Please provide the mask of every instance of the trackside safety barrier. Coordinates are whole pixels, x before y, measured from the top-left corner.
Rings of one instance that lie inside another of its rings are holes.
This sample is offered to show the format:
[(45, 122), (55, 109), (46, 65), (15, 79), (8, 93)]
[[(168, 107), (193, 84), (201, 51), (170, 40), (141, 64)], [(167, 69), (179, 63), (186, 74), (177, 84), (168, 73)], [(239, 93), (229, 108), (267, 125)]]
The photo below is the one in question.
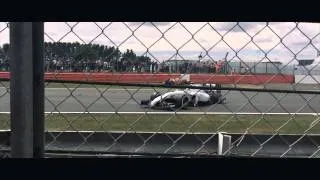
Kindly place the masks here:
[(227, 84), (256, 84), (254, 85), (269, 83), (273, 83), (277, 84), (280, 83), (289, 84), (294, 83), (294, 76), (292, 75), (262, 75), (258, 74), (254, 75), (228, 75), (202, 74), (191, 74), (190, 77), (190, 81), (198, 83), (206, 83)]
[[(137, 73), (79, 73), (45, 73), (45, 80), (69, 80), (84, 81), (107, 82), (111, 82), (134, 83), (162, 83), (166, 80), (170, 78), (180, 78), (189, 77), (184, 79), (186, 79), (192, 82), (197, 83), (206, 83), (229, 84), (253, 84), (276, 83), (286, 83), (290, 84), (295, 82), (293, 75), (229, 75), (203, 74), (192, 74), (188, 75), (172, 74), (151, 74), (145, 73), (141, 74)], [(9, 78), (10, 74), (7, 72), (0, 72), (0, 78)]]

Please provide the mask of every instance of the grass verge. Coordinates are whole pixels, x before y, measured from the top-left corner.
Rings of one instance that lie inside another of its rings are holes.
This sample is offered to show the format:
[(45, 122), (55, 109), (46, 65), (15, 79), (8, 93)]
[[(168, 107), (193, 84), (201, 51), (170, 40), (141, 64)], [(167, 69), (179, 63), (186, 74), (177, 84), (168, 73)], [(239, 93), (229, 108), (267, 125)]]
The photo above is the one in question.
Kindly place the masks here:
[[(300, 134), (305, 132), (309, 128), (313, 126), (307, 133), (316, 134), (320, 132), (320, 127), (319, 123), (316, 123), (319, 117), (308, 115), (296, 115), (292, 118), (288, 115), (267, 115), (263, 116), (259, 115), (238, 115), (234, 116), (230, 115), (176, 115), (154, 114), (150, 115), (126, 114), (46, 114), (45, 126), (48, 131), (146, 131), (169, 132), (200, 132), (204, 133), (222, 131), (230, 133), (244, 133), (248, 128), (248, 133), (268, 133), (275, 134), (277, 129), (279, 129), (278, 133), (283, 134)], [(10, 115), (8, 114), (0, 114), (0, 129), (9, 129), (10, 125), (9, 121)]]

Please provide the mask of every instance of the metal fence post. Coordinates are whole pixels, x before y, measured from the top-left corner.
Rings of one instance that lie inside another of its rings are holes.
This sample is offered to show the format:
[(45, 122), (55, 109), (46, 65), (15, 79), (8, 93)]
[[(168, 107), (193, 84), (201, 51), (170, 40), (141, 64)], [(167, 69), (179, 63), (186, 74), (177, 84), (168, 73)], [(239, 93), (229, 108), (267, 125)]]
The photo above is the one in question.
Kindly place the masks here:
[(43, 23), (25, 22), (14, 22), (10, 24), (10, 57), (11, 82), (10, 87), (11, 91), (10, 95), (11, 123), (11, 154), (13, 158), (23, 158), (40, 157), (43, 155), (44, 137), (44, 102), (43, 61)]
[(33, 109), (34, 113), (33, 122), (33, 147), (34, 151), (33, 154), (35, 158), (43, 157), (44, 151), (45, 140), (44, 133), (44, 126), (45, 128), (44, 119), (44, 68), (45, 70), (44, 61), (44, 22), (33, 22), (32, 25), (33, 35), (32, 39), (33, 43), (33, 95)]

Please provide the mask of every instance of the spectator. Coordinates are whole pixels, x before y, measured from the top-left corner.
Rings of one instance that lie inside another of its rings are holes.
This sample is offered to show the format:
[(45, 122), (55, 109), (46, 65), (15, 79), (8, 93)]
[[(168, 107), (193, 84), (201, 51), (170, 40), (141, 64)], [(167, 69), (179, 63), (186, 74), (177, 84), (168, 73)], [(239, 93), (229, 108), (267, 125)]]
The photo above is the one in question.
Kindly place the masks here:
[(220, 74), (219, 73), (221, 72), (222, 62), (220, 59), (216, 64), (216, 73)]

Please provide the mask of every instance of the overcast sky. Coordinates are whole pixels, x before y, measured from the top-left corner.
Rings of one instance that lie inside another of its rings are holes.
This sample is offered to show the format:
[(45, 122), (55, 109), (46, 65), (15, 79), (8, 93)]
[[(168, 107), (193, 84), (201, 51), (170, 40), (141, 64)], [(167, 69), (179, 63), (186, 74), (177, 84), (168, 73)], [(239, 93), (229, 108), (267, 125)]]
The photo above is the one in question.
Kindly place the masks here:
[[(228, 51), (230, 58), (245, 60), (256, 60), (261, 59), (264, 55), (263, 51), (268, 52), (268, 58), (273, 61), (281, 61), (285, 63), (290, 61), (295, 58), (295, 53), (297, 59), (311, 59), (316, 57), (317, 52), (316, 48), (320, 49), (320, 24), (314, 23), (298, 23), (288, 22), (282, 23), (278, 22), (269, 24), (265, 29), (266, 22), (242, 22), (238, 23), (230, 22), (157, 22), (153, 23), (135, 22), (82, 22), (78, 23), (74, 22), (47, 22), (45, 25), (45, 41), (52, 41), (90, 43), (118, 46), (121, 51), (128, 49), (133, 49), (138, 55), (148, 52), (156, 59), (161, 60), (172, 58), (176, 58), (177, 50), (179, 54), (177, 58), (181, 59), (181, 56), (186, 59), (196, 59), (200, 53), (207, 59), (211, 58), (216, 59), (223, 58)], [(9, 31), (6, 23), (0, 23), (0, 45), (9, 41)], [(279, 42), (282, 37), (282, 43)], [(237, 58), (235, 56), (237, 51)]]

